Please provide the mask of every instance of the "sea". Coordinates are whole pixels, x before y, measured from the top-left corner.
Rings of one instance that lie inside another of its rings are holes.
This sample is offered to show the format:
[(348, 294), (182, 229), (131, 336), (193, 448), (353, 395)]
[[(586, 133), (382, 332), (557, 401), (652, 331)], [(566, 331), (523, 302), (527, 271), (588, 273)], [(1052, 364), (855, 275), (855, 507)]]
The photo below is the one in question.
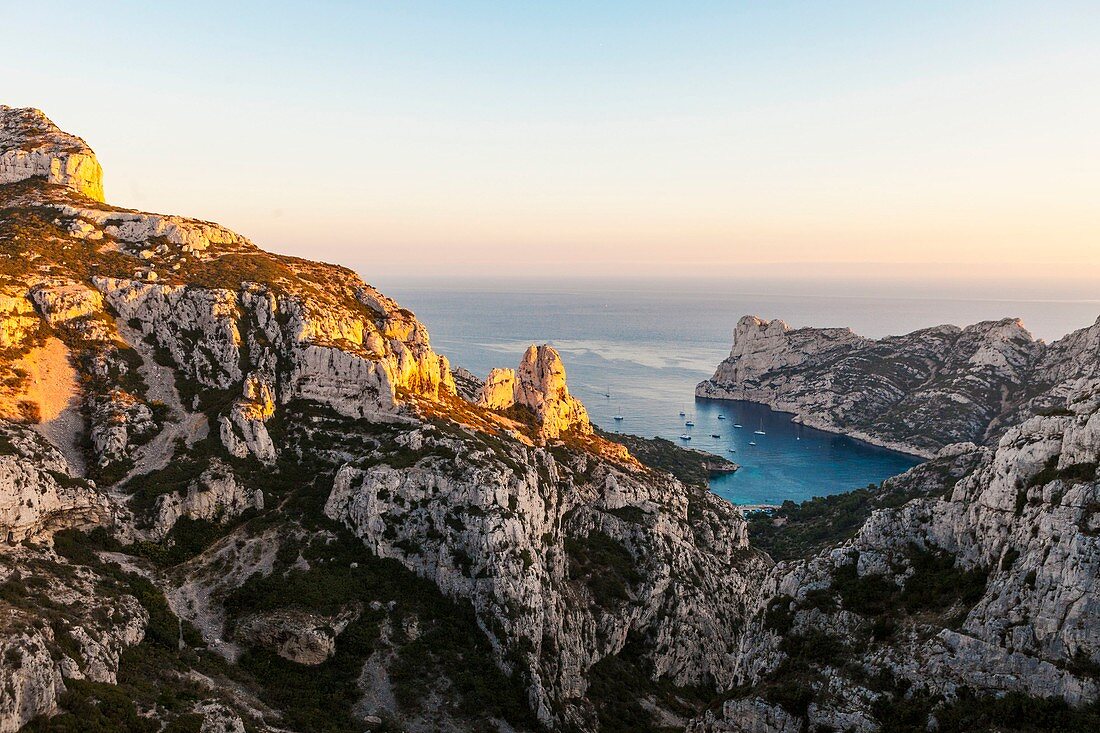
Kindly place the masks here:
[(607, 430), (663, 438), (734, 460), (742, 467), (735, 473), (713, 477), (710, 489), (734, 504), (773, 504), (835, 494), (882, 481), (917, 464), (918, 458), (792, 423), (790, 415), (751, 403), (695, 398), (694, 389), (729, 354), (734, 326), (743, 314), (782, 319), (794, 326), (847, 326), (865, 336), (876, 338), (945, 323), (964, 325), (984, 320), (1018, 316), (1035, 336), (1050, 341), (1093, 323), (1100, 314), (1100, 288), (1089, 283), (1011, 284), (934, 284), (918, 282), (811, 282), (791, 280), (523, 280), (495, 278), (457, 280), (396, 278), (373, 283), (425, 322), (435, 351), (482, 377), (493, 367), (515, 367), (529, 344), (551, 343), (563, 357), (571, 392), (584, 402), (594, 423)]

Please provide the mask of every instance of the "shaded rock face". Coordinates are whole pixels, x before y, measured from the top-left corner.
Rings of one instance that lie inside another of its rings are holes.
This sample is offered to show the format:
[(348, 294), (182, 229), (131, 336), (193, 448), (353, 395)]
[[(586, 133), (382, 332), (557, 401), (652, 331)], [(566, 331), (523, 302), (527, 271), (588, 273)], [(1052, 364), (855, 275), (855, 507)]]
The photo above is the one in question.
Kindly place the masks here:
[(166, 536), (181, 517), (206, 520), (217, 523), (226, 522), (239, 516), (248, 509), (264, 509), (264, 499), (262, 489), (247, 489), (239, 482), (230, 467), (218, 459), (214, 459), (198, 478), (190, 485), (185, 493), (176, 492), (162, 495), (157, 501), (154, 512), (156, 516), (152, 531), (153, 536), (158, 539)]
[[(1100, 660), (1100, 483), (1100, 380), (1078, 385), (1059, 415), (1035, 416), (1008, 430), (993, 447), (952, 445), (931, 461), (891, 481), (901, 491), (950, 475), (944, 468), (964, 460), (970, 465), (962, 479), (942, 481), (937, 492), (924, 485), (915, 493), (932, 494), (899, 507), (875, 511), (853, 540), (809, 560), (778, 564), (763, 587), (763, 614), (747, 637), (755, 641), (743, 651), (743, 664), (762, 691), (782, 683), (798, 638), (835, 649), (821, 658), (809, 657), (812, 703), (804, 714), (794, 716), (795, 730), (827, 725), (837, 729), (878, 730), (887, 722), (874, 703), (885, 693), (907, 688), (916, 699), (954, 699), (962, 687), (997, 694), (1013, 692), (1039, 698), (1056, 697), (1078, 706), (1095, 700), (1100, 692), (1095, 670)], [(693, 731), (787, 730), (789, 711), (748, 692), (696, 721)]]
[(1061, 377), (1058, 365), (1079, 363), (1080, 349), (1068, 349), (1034, 340), (1018, 320), (987, 321), (963, 328), (940, 326), (877, 340), (863, 338), (846, 329), (789, 328), (786, 323), (746, 316), (737, 323), (731, 355), (718, 367), (713, 377), (697, 386), (697, 396), (758, 401), (779, 410), (797, 413), (796, 420), (815, 427), (845, 433), (877, 444), (928, 457), (947, 444), (968, 441), (982, 443), (996, 439), (1012, 420), (1008, 415), (1036, 400), (1037, 386), (1066, 381), (1081, 368), (1070, 366)]
[[(733, 677), (739, 661), (730, 651), (737, 647), (745, 599), (753, 594), (767, 567), (767, 560), (748, 549), (744, 521), (733, 507), (700, 487), (687, 487), (669, 476), (639, 468), (619, 467), (594, 457), (574, 456), (510, 441), (505, 460), (493, 460), (496, 448), (471, 433), (459, 439), (425, 427), (400, 438), (407, 449), (425, 457), (410, 468), (344, 466), (338, 473), (324, 513), (352, 529), (377, 556), (395, 559), (438, 585), (449, 596), (469, 600), (502, 659), (519, 665), (539, 717), (554, 728), (569, 723), (591, 729), (591, 711), (585, 699), (588, 669), (600, 659), (619, 652), (634, 634), (652, 639), (654, 674), (684, 686)], [(603, 565), (610, 556), (623, 565)], [(445, 462), (431, 457), (454, 455)]]
[(323, 663), (335, 653), (336, 638), (359, 613), (352, 609), (333, 617), (299, 611), (287, 610), (247, 616), (238, 620), (235, 629), (235, 638), (267, 649), (295, 663), (314, 666)]
[(557, 351), (549, 345), (536, 346), (532, 345), (526, 351), (517, 369), (493, 369), (480, 389), (479, 404), (491, 410), (507, 410), (516, 404), (532, 412), (540, 426), (540, 435), (544, 438), (555, 438), (570, 430), (583, 434), (591, 433), (592, 429), (586, 410), (581, 402), (569, 394), (564, 365)]
[(21, 426), (0, 423), (0, 441), (4, 454), (0, 454), (0, 540), (10, 544), (47, 538), (60, 529), (88, 528), (108, 523), (113, 518), (113, 510), (107, 497), (90, 482), (71, 475), (63, 456), (38, 434)]
[[(0, 732), (13, 733), (39, 715), (49, 715), (57, 711), (57, 698), (65, 692), (65, 679), (91, 680), (95, 682), (114, 683), (121, 654), (126, 647), (139, 643), (144, 635), (148, 614), (132, 595), (108, 592), (95, 576), (67, 564), (51, 552), (40, 548), (16, 547), (4, 549), (4, 563), (0, 563), (0, 584), (6, 589), (4, 611), (0, 616), (0, 687)], [(36, 591), (51, 599), (51, 612), (46, 616), (33, 600)]]

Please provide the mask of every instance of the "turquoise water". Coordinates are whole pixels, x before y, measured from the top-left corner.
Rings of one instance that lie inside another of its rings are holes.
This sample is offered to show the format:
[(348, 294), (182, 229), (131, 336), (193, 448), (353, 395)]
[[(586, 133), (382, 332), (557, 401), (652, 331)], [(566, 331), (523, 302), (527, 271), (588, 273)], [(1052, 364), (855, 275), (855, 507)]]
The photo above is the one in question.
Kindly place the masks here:
[[(790, 416), (756, 404), (695, 399), (694, 388), (729, 352), (732, 327), (746, 313), (783, 318), (793, 325), (849, 326), (872, 338), (938, 323), (966, 323), (1009, 315), (1022, 317), (1038, 334), (1049, 339), (1093, 322), (1100, 307), (1096, 301), (968, 299), (827, 294), (813, 295), (755, 282), (754, 289), (673, 283), (639, 286), (590, 282), (571, 285), (520, 284), (510, 281), (472, 283), (395, 281), (374, 283), (426, 323), (435, 349), (451, 358), (451, 363), (483, 376), (493, 367), (514, 367), (529, 343), (552, 343), (563, 355), (572, 392), (584, 401), (594, 422), (605, 429), (679, 441), (680, 434), (691, 433), (689, 446), (727, 457), (742, 465), (741, 471), (712, 480), (712, 491), (735, 503), (774, 503), (836, 493), (876, 483), (917, 463), (912, 457), (790, 423)], [(697, 426), (687, 430), (683, 421), (693, 418)], [(753, 435), (762, 425), (766, 436)]]

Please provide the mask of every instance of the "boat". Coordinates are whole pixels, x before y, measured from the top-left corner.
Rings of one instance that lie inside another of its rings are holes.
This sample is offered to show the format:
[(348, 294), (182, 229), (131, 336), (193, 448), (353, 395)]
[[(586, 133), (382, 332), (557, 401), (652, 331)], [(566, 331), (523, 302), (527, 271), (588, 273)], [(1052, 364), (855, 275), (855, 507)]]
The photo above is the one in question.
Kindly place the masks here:
[(624, 419), (625, 418), (621, 415), (616, 415), (612, 418), (616, 421), (623, 421)]
[(766, 433), (763, 429), (762, 421), (761, 419), (760, 428), (754, 431), (755, 434), (760, 435), (766, 435)]
[(751, 446), (755, 446), (758, 444), (754, 441), (750, 441), (749, 444)]
[(732, 448), (732, 447), (728, 449), (728, 452), (733, 453), (737, 453), (736, 448)]
[(695, 423), (693, 421), (689, 420), (685, 422), (685, 426), (690, 427), (694, 427)]
[(680, 439), (685, 441), (689, 441), (691, 440), (691, 436), (687, 434), (681, 434)]
[(719, 434), (711, 434), (711, 437), (714, 438), (719, 438), (722, 436)]
[(734, 424), (733, 427), (737, 429), (741, 429), (743, 426), (740, 424)]
[(725, 415), (721, 414), (717, 414), (717, 419), (722, 420), (726, 419)]
[(680, 412), (679, 411), (679, 416), (683, 417), (686, 416), (686, 413), (683, 408), (682, 408)]

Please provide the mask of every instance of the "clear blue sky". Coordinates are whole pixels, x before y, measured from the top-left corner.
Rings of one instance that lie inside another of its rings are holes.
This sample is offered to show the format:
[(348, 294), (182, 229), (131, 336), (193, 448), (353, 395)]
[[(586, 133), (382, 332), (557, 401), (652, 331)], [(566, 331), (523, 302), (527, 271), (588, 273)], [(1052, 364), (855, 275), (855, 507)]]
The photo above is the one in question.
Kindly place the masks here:
[(276, 250), (344, 262), (370, 273), (633, 274), (742, 273), (764, 263), (847, 273), (876, 262), (898, 271), (936, 270), (945, 262), (1025, 274), (1032, 269), (1100, 273), (1100, 3), (1095, 2), (426, 3), (7, 3), (0, 57), (1, 103), (42, 107), (60, 126), (87, 139), (104, 164), (108, 199), (116, 204), (217, 220)]

